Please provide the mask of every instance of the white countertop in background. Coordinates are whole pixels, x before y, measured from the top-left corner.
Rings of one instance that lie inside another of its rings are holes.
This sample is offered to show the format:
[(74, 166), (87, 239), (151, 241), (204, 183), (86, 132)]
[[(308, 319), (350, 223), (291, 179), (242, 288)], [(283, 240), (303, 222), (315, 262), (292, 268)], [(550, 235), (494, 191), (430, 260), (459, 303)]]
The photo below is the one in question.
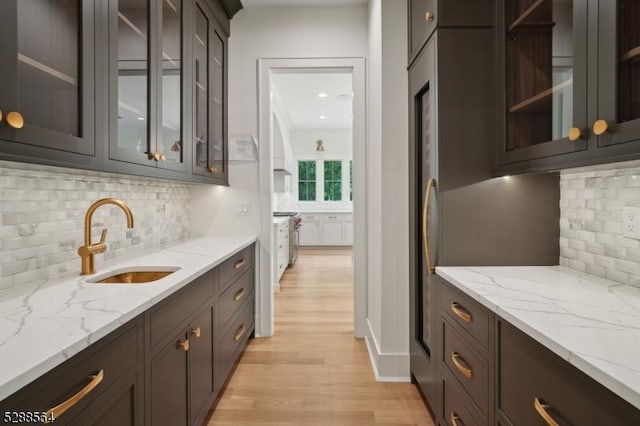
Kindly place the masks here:
[[(197, 239), (127, 261), (99, 271), (96, 275), (44, 281), (0, 291), (0, 400), (5, 398), (135, 317), (222, 262), (237, 252), (255, 242), (256, 238), (240, 238), (225, 237)], [(96, 284), (86, 283), (86, 279), (118, 269), (132, 266), (149, 267), (181, 267), (178, 271), (159, 281), (138, 285)]]
[(630, 287), (558, 266), (548, 267), (437, 267), (436, 273), (473, 298), (630, 403), (640, 410), (640, 289)]
[(273, 217), (273, 224), (276, 225), (277, 225), (288, 222), (289, 221), (289, 217), (287, 216), (283, 216), (285, 217)]

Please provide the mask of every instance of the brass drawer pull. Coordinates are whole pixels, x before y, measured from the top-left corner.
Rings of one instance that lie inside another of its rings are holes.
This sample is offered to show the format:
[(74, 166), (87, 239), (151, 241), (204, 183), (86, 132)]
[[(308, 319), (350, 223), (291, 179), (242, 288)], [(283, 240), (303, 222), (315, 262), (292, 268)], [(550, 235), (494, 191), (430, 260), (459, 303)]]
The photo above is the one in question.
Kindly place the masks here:
[(454, 314), (464, 321), (468, 323), (472, 321), (472, 316), (466, 309), (456, 302), (452, 302), (451, 305), (451, 309)]
[(237, 342), (238, 341), (243, 337), (246, 332), (246, 327), (244, 323), (238, 328), (234, 336), (234, 340)]
[(549, 405), (544, 403), (544, 402), (536, 397), (534, 400), (534, 407), (537, 412), (547, 424), (549, 426), (559, 426), (559, 425), (548, 412)]
[(177, 347), (180, 348), (182, 348), (185, 352), (189, 351), (190, 347), (190, 344), (189, 339), (185, 339), (185, 340), (180, 341), (177, 343)]
[(241, 300), (245, 295), (246, 293), (244, 288), (243, 288), (237, 292), (234, 296), (234, 301), (237, 302)]
[(454, 412), (452, 412), (451, 415), (451, 422), (452, 426), (459, 426), (463, 425), (459, 416)]
[(246, 260), (244, 259), (241, 260), (235, 263), (234, 267), (236, 270), (241, 268), (246, 264)]
[(58, 405), (50, 409), (46, 413), (47, 423), (49, 423), (48, 419), (58, 419), (63, 414), (70, 409), (96, 388), (104, 379), (104, 370), (102, 369), (95, 375), (90, 376), (90, 382), (85, 387), (65, 401)]
[(459, 353), (455, 352), (452, 352), (451, 357), (451, 359), (454, 364), (457, 368), (465, 377), (469, 379), (472, 378), (473, 374), (473, 370), (467, 366), (465, 360), (461, 357)]
[(195, 327), (191, 329), (191, 335), (195, 336), (196, 338), (200, 338), (201, 336), (201, 328), (199, 327)]

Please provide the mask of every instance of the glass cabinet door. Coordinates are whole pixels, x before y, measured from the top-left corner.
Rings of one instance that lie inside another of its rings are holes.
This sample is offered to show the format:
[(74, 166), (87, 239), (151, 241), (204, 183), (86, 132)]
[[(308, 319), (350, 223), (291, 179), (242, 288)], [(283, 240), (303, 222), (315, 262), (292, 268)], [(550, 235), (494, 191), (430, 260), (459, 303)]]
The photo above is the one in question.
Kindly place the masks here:
[(592, 131), (598, 138), (599, 147), (640, 140), (640, 0), (609, 0), (599, 2), (597, 31), (598, 37), (598, 110), (592, 125)]
[(506, 127), (504, 157), (506, 162), (527, 160), (586, 149), (587, 121), (587, 2), (576, 0), (507, 0), (502, 3), (504, 19), (505, 100)]
[(216, 29), (213, 33), (213, 60), (212, 64), (213, 82), (213, 102), (212, 107), (213, 143), (211, 151), (211, 164), (213, 167), (213, 174), (217, 177), (224, 177), (226, 174), (227, 140), (225, 124), (226, 123), (225, 116), (226, 95), (225, 91), (226, 83), (225, 67), (226, 55), (226, 38)]
[(3, 56), (0, 66), (0, 74), (3, 80), (0, 86), (0, 109), (2, 113), (0, 125), (0, 139), (80, 154), (95, 156), (94, 73), (94, 0), (3, 0), (0, 4), (0, 46)]
[(212, 133), (210, 118), (211, 104), (210, 95), (211, 79), (210, 64), (211, 52), (210, 33), (212, 17), (206, 5), (196, 2), (195, 13), (195, 25), (193, 45), (193, 81), (195, 130), (193, 140), (193, 173), (208, 176), (212, 175), (210, 171), (212, 154), (210, 153)]
[(153, 158), (155, 152), (152, 148), (150, 131), (154, 128), (150, 122), (152, 115), (150, 109), (150, 86), (150, 9), (148, 0), (112, 0), (110, 15), (110, 39), (109, 43), (110, 55), (110, 120), (111, 124), (110, 139), (110, 158), (123, 161), (154, 165)]
[(161, 78), (161, 95), (162, 101), (160, 109), (160, 131), (158, 135), (157, 151), (162, 155), (158, 167), (185, 170), (183, 142), (184, 138), (183, 113), (183, 70), (182, 51), (183, 29), (183, 0), (163, 0), (162, 5), (161, 52), (162, 73)]

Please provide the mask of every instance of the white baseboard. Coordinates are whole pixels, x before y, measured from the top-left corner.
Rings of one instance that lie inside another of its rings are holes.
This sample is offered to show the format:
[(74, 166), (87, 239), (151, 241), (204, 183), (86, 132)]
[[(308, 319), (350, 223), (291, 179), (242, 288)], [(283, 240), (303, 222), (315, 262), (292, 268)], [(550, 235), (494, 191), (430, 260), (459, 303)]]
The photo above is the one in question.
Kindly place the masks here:
[(365, 340), (375, 378), (379, 382), (410, 382), (409, 357), (409, 353), (382, 353), (374, 334), (369, 320), (367, 319), (367, 324)]

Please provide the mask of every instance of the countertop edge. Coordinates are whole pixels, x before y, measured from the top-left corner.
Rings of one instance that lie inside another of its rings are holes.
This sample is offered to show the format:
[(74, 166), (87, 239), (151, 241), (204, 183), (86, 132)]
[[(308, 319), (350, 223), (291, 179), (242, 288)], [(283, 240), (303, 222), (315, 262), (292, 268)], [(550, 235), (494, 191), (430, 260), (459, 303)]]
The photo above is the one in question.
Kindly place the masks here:
[(488, 300), (480, 294), (470, 288), (462, 282), (441, 269), (442, 268), (436, 267), (436, 274), (476, 301), (502, 318), (558, 356), (636, 408), (640, 410), (640, 392), (631, 388), (606, 372), (594, 365), (579, 354), (568, 349), (558, 342), (543, 333), (507, 310), (501, 308)]

